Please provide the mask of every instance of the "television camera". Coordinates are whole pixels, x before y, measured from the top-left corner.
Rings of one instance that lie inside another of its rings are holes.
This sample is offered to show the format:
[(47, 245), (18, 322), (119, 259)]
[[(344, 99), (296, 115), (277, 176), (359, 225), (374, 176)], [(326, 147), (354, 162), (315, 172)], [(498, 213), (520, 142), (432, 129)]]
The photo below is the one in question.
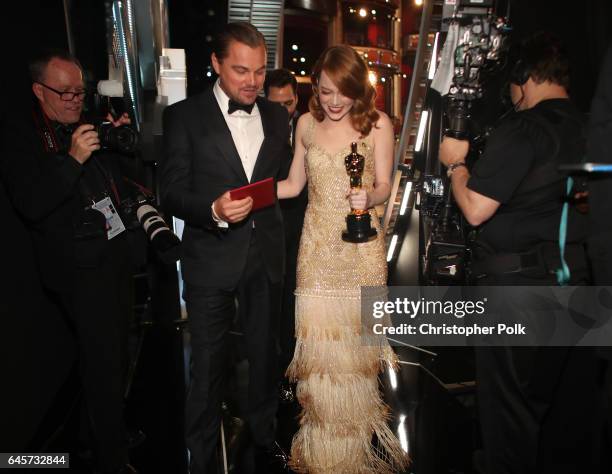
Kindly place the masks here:
[(450, 13), (443, 18), (443, 24), (448, 27), (439, 65), (430, 88), (440, 93), (428, 94), (427, 103), (429, 107), (430, 132), (439, 130), (438, 136), (431, 136), (424, 151), (425, 157), (424, 169), (418, 188), (420, 192), (418, 208), (420, 212), (422, 236), (421, 277), (423, 283), (444, 285), (465, 284), (469, 278), (469, 243), (472, 230), (464, 219), (453, 200), (449, 179), (437, 160), (437, 151), (442, 135), (469, 140), (471, 153), (468, 159), (468, 167), (482, 151), (491, 128), (475, 126), (472, 116), (476, 104), (485, 97), (490, 79), (503, 69), (508, 50), (506, 39), (510, 30), (507, 18), (496, 15), (495, 0), (457, 0)]

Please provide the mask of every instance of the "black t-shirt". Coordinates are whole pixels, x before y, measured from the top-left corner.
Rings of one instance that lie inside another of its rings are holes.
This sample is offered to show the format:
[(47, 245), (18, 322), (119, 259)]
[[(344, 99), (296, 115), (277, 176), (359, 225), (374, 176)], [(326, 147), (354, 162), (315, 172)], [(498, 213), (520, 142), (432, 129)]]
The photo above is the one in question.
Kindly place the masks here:
[[(554, 99), (541, 102), (531, 109), (519, 112), (508, 118), (492, 133), (482, 156), (474, 165), (467, 185), (469, 189), (491, 198), (502, 204), (490, 220), (482, 225), (477, 241), (484, 243), (497, 252), (524, 252), (543, 242), (554, 242), (558, 240), (561, 212), (566, 189), (566, 175), (557, 171), (558, 164), (581, 161), (584, 153), (583, 116), (567, 99)], [(567, 242), (575, 242), (584, 239), (584, 217), (572, 210)]]

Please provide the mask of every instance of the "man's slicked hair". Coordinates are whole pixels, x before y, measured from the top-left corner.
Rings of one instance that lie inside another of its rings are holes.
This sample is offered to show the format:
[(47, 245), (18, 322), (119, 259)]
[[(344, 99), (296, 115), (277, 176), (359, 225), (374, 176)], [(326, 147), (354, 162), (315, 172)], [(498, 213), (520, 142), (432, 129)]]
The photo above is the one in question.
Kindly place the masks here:
[(52, 60), (57, 59), (73, 63), (82, 71), (83, 71), (82, 65), (75, 56), (63, 50), (46, 50), (31, 58), (28, 65), (29, 67), (29, 71), (32, 82), (40, 82), (44, 80), (44, 74), (48, 65)]
[(225, 25), (222, 31), (216, 37), (213, 47), (213, 51), (218, 61), (222, 62), (228, 55), (229, 47), (232, 41), (242, 43), (252, 48), (256, 48), (262, 46), (266, 49), (265, 39), (262, 33), (254, 26), (247, 22), (233, 22)]
[(297, 95), (297, 81), (294, 75), (291, 71), (287, 69), (281, 68), (282, 69), (277, 69), (267, 72), (264, 84), (264, 92), (266, 96), (268, 96), (270, 87), (282, 88), (290, 84), (292, 88), (294, 95)]

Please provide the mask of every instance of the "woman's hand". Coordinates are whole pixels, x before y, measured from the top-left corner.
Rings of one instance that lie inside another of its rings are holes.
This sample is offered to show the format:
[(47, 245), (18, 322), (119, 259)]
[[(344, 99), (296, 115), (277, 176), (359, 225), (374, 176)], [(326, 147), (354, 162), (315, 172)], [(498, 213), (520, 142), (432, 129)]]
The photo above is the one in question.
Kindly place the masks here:
[(361, 210), (366, 210), (371, 207), (370, 198), (366, 190), (362, 188), (360, 189), (353, 189), (348, 189), (346, 196), (348, 198), (350, 205), (352, 209)]

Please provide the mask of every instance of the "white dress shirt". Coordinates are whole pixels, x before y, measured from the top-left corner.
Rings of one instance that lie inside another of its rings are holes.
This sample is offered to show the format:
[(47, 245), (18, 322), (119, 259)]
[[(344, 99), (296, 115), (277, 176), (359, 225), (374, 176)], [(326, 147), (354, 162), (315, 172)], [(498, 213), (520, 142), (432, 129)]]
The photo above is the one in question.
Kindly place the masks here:
[(264, 133), (260, 114), (257, 104), (255, 104), (250, 114), (242, 110), (238, 110), (229, 115), (228, 110), (229, 98), (220, 86), (218, 79), (213, 88), (213, 92), (222, 112), (231, 134), (242, 163), (246, 175), (250, 183), (257, 157), (264, 139)]
[[(233, 141), (238, 152), (244, 170), (248, 180), (251, 181), (253, 171), (264, 137), (263, 127), (259, 110), (256, 102), (250, 114), (242, 110), (238, 110), (228, 115), (229, 98), (220, 86), (218, 79), (213, 87), (213, 92), (232, 136)], [(229, 225), (217, 216), (214, 210), (214, 202), (212, 209), (213, 217), (219, 227), (226, 227)]]

